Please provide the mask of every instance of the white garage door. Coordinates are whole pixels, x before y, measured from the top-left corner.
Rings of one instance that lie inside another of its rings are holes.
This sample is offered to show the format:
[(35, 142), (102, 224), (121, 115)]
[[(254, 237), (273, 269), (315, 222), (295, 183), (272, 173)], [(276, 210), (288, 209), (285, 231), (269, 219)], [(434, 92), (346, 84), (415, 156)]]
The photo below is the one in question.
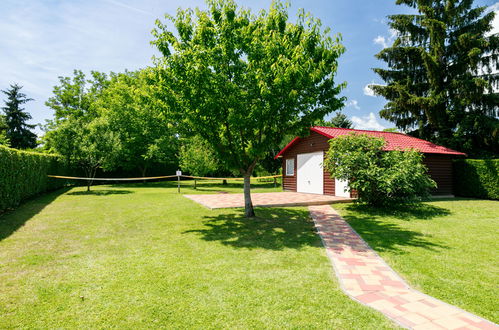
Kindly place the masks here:
[(323, 152), (321, 151), (319, 152), (300, 154), (297, 155), (297, 192), (323, 194), (323, 170), (322, 166), (323, 160)]

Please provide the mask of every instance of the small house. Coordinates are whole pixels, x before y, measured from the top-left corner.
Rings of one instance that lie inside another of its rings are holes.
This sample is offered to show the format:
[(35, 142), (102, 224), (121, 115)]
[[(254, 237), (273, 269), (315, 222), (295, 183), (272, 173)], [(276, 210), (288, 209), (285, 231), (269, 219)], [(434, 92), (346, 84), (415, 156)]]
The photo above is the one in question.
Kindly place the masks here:
[(433, 194), (438, 195), (453, 195), (453, 187), (452, 158), (466, 156), (466, 154), (417, 138), (401, 133), (350, 129), (316, 126), (310, 128), (310, 134), (305, 137), (296, 137), (285, 146), (275, 158), (282, 158), (283, 180), (283, 189), (289, 191), (339, 196), (346, 197), (351, 197), (348, 187), (348, 182), (332, 178), (322, 165), (329, 146), (328, 141), (339, 136), (354, 133), (359, 133), (377, 137), (383, 137), (386, 141), (385, 150), (392, 150), (412, 148), (424, 153), (424, 163), (427, 167), (431, 178), (437, 183), (437, 187)]

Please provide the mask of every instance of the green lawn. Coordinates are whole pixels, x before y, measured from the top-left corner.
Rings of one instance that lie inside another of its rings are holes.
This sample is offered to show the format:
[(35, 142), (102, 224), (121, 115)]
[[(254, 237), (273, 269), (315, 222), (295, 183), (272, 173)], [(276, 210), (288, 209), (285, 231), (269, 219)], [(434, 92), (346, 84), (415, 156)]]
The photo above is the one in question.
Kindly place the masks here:
[[(395, 327), (380, 314), (351, 300), (341, 292), (306, 208), (257, 209), (258, 219), (249, 221), (241, 217), (241, 210), (234, 209), (211, 211), (177, 194), (175, 183), (143, 184), (94, 187), (90, 194), (80, 187), (48, 194), (28, 202), (11, 213), (0, 216), (0, 328), (157, 328), (284, 328), (379, 329)], [(203, 183), (197, 192), (184, 185), (182, 193), (196, 193), (220, 191), (231, 192), (241, 191), (241, 183), (226, 186)], [(270, 185), (259, 185), (255, 191), (280, 190)]]
[(495, 322), (499, 321), (498, 301), (499, 297), (498, 285), (499, 281), (499, 201), (494, 201), (463, 199), (455, 199), (428, 202), (419, 207), (405, 207), (396, 209), (376, 210), (354, 205), (338, 205), (334, 206), (348, 221), (361, 236), (396, 270), (414, 287), (428, 294)]

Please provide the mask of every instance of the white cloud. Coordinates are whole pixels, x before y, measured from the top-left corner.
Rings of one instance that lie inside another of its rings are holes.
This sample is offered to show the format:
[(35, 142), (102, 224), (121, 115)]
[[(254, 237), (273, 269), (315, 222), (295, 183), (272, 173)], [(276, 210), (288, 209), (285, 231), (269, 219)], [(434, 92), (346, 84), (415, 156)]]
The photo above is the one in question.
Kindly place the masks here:
[(371, 130), (375, 130), (380, 131), (386, 128), (386, 127), (380, 124), (377, 119), (376, 115), (372, 112), (369, 115), (361, 117), (356, 116), (352, 116), (351, 121), (353, 122), (355, 130), (356, 129)]
[(374, 92), (370, 87), (370, 85), (372, 85), (372, 82), (371, 84), (367, 84), (364, 86), (363, 91), (364, 95), (374, 97), (376, 96)]
[(358, 110), (360, 110), (360, 106), (358, 105), (358, 101), (354, 99), (352, 99), (352, 100), (346, 103), (347, 108), (348, 107), (352, 107)]
[(389, 36), (387, 37), (380, 35), (373, 39), (374, 44), (377, 44), (382, 46), (382, 48), (386, 48), (391, 46), (397, 37), (398, 36), (398, 32), (397, 31), (393, 29), (389, 29)]
[(383, 48), (387, 48), (388, 46), (386, 38), (383, 36), (379, 35), (373, 40), (374, 44), (378, 44), (382, 46)]
[(497, 3), (489, 7), (488, 9), (492, 11), (495, 11), (495, 17), (492, 23), (493, 27), (492, 32), (491, 30), (490, 34), (494, 34), (499, 33), (499, 2), (497, 2)]

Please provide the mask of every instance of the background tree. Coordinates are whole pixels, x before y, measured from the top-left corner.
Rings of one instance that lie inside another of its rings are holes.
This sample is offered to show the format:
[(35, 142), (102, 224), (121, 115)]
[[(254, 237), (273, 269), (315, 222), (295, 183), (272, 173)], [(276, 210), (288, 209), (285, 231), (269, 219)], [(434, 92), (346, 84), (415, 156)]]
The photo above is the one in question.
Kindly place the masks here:
[(44, 144), (44, 148), (50, 152), (63, 155), (67, 161), (75, 160), (72, 153), (77, 151), (81, 136), (82, 128), (98, 117), (97, 102), (103, 91), (109, 83), (107, 75), (94, 71), (91, 72), (91, 79), (87, 79), (84, 73), (78, 70), (74, 70), (73, 77), (59, 77), (59, 85), (53, 88), (53, 96), (49, 98), (45, 104), (54, 111), (54, 119), (48, 121), (44, 128), (45, 134), (43, 138)]
[(12, 148), (23, 149), (35, 148), (37, 144), (36, 140), (37, 138), (36, 134), (32, 132), (36, 125), (31, 125), (26, 122), (32, 118), (30, 114), (24, 111), (25, 110), (22, 105), (32, 100), (31, 98), (27, 98), (26, 94), (21, 92), (22, 86), (15, 84), (10, 86), (10, 88), (2, 91), (7, 97), (5, 101), (5, 105), (2, 109), (5, 115), (5, 122), (7, 127), (6, 132), (6, 136)]
[(178, 116), (178, 122), (189, 131), (194, 131), (211, 145), (219, 160), (229, 169), (239, 171), (244, 178), (245, 217), (253, 217), (254, 213), (250, 192), (250, 177), (258, 161), (267, 155), (269, 146), (279, 145), (284, 134), (301, 134), (317, 120), (343, 106), (343, 99), (337, 97), (344, 85), (335, 85), (333, 80), (337, 66), (337, 59), (344, 51), (338, 36), (331, 37), (328, 29), (322, 29), (320, 21), (301, 11), (295, 23), (288, 22), (287, 6), (276, 0), (272, 4), (270, 10), (252, 14), (249, 10), (237, 8), (235, 1), (207, 1), (208, 10), (178, 10), (176, 17), (167, 16), (178, 32), (173, 34), (164, 23), (157, 21), (153, 34), (156, 38), (153, 42), (164, 56), (157, 63), (162, 68), (163, 96), (171, 111)]
[(329, 120), (323, 120), (325, 119), (319, 120), (316, 124), (316, 125), (321, 126), (331, 127), (342, 128), (346, 128), (350, 129), (353, 128), (353, 122), (350, 120), (348, 118), (345, 114), (339, 112)]
[(81, 121), (76, 123), (71, 123), (71, 129), (78, 143), (74, 145), (74, 150), (69, 155), (71, 158), (71, 163), (75, 164), (84, 170), (87, 178), (91, 178), (87, 182), (87, 191), (90, 191), (90, 187), (98, 169), (109, 170), (116, 167), (116, 160), (120, 152), (121, 147), (119, 137), (111, 128), (108, 122), (102, 117), (93, 120), (87, 123)]
[(386, 98), (388, 102), (380, 113), (381, 117), (393, 122), (400, 129), (418, 137), (475, 154), (479, 149), (497, 153), (499, 146), (499, 95), (492, 89), (498, 84), (499, 74), (492, 72), (498, 67), (499, 44), (499, 34), (488, 35), (492, 28), (494, 12), (485, 13), (486, 7), (472, 8), (473, 0), (397, 0), (397, 4), (404, 4), (417, 9), (418, 15), (397, 15), (389, 16), (389, 25), (396, 33), (397, 37), (392, 47), (384, 48), (376, 57), (388, 64), (388, 69), (378, 68), (373, 70), (385, 81), (387, 85), (372, 85), (373, 90)]
[[(220, 172), (220, 164), (217, 159), (217, 158), (210, 145), (199, 136), (194, 136), (186, 140), (180, 149), (179, 156), (179, 162), (180, 168), (194, 176), (202, 176), (213, 175)], [(196, 190), (196, 179), (194, 187)]]
[(178, 140), (175, 127), (167, 118), (168, 111), (163, 110), (164, 105), (156, 98), (156, 76), (152, 67), (135, 72), (127, 72), (119, 74), (113, 74), (110, 82), (97, 101), (97, 107), (100, 116), (104, 116), (109, 121), (110, 125), (120, 138), (121, 151), (118, 161), (119, 166), (127, 170), (139, 169), (143, 177), (152, 164), (168, 164), (172, 168), (177, 167)]
[(404, 150), (387, 151), (383, 150), (386, 142), (383, 138), (372, 137), (365, 134), (358, 134), (353, 133), (329, 140), (330, 147), (326, 155), (325, 166), (332, 177), (343, 180), (348, 180), (350, 188), (356, 190), (358, 194), (358, 201), (375, 206), (381, 206), (403, 202), (414, 201), (429, 196), (431, 189), (436, 187), (436, 183), (427, 175), (427, 169), (422, 162), (423, 155), (414, 149)]

